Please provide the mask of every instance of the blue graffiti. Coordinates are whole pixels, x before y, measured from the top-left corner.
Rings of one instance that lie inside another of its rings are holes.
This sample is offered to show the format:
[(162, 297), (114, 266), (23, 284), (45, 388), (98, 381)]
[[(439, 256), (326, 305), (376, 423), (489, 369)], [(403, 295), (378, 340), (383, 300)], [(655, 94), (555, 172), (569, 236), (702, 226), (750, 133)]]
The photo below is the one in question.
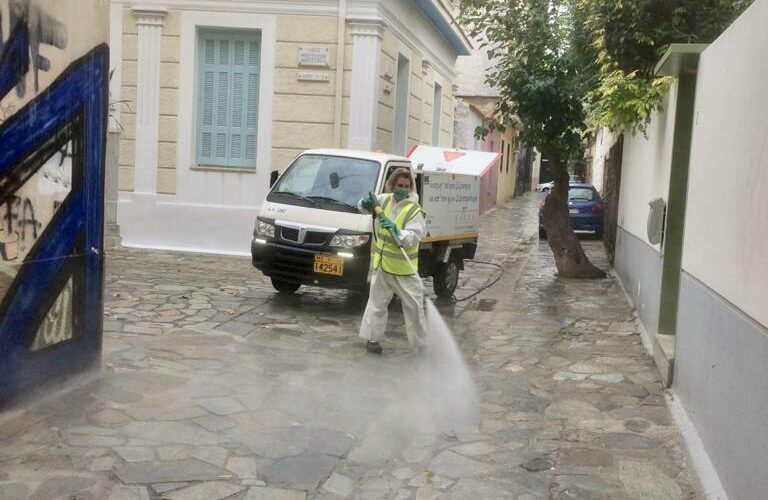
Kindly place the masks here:
[[(84, 367), (98, 359), (101, 348), (103, 264), (103, 192), (108, 96), (108, 46), (101, 44), (73, 63), (47, 88), (0, 126), (0, 205), (12, 201), (17, 190), (35, 174), (47, 160), (72, 142), (72, 183), (70, 191), (27, 255), (0, 304), (0, 400), (29, 386), (68, 371)], [(43, 350), (32, 352), (30, 346), (47, 313), (68, 283), (74, 284), (73, 339)], [(25, 23), (18, 23), (3, 47), (0, 59), (0, 99), (25, 79), (30, 66), (29, 29)]]
[[(10, 18), (9, 26), (13, 27), (9, 42), (14, 44), (11, 54), (20, 62), (24, 63), (22, 72), (17, 75), (26, 75), (31, 63), (35, 93), (39, 91), (39, 71), (49, 71), (51, 67), (50, 60), (41, 54), (40, 45), (49, 45), (60, 49), (67, 46), (67, 31), (65, 26), (50, 16), (37, 5), (32, 5), (30, 0), (9, 0)], [(26, 93), (26, 78), (17, 78), (16, 85), (17, 95), (22, 98)], [(2, 26), (2, 13), (0, 13), (0, 52), (4, 52)], [(6, 93), (0, 91), (0, 96)]]
[(0, 64), (0, 98), (4, 97), (13, 87), (23, 80), (29, 69), (29, 54), (28, 50), (29, 40), (29, 34), (26, 25), (22, 24), (18, 24), (12, 32), (8, 41), (3, 48)]

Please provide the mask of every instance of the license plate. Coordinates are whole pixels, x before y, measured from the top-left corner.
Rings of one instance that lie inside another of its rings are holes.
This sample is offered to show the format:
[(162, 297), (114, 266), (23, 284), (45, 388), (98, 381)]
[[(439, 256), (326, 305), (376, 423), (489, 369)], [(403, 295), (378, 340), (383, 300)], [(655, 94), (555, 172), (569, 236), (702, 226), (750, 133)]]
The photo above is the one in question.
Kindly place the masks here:
[(342, 258), (326, 255), (321, 255), (319, 254), (315, 256), (314, 263), (314, 269), (315, 273), (339, 276), (343, 276), (344, 262)]
[(579, 214), (579, 209), (570, 209), (569, 212), (571, 214)]

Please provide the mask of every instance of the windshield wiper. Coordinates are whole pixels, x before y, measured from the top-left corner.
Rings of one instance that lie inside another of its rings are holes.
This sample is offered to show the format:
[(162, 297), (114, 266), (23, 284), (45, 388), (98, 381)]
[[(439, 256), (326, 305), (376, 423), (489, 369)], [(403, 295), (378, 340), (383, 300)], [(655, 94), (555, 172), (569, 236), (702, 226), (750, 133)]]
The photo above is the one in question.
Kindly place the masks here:
[(313, 201), (324, 201), (329, 202), (347, 207), (353, 209), (357, 209), (357, 207), (346, 202), (329, 197), (325, 196), (307, 196), (305, 197)]
[(313, 206), (317, 204), (309, 197), (304, 196), (299, 194), (287, 191), (276, 191), (269, 194), (275, 195), (288, 196), (306, 201), (313, 204)]

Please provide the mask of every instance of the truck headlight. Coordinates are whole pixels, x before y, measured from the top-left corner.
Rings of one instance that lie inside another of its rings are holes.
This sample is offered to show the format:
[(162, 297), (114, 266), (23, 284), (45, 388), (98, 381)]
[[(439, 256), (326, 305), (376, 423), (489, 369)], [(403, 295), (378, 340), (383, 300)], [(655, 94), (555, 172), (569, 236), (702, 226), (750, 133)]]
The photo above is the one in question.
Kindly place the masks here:
[(366, 234), (359, 235), (337, 235), (333, 237), (331, 241), (330, 246), (340, 248), (352, 248), (361, 246), (366, 244), (370, 240), (370, 236)]
[(275, 225), (259, 220), (257, 220), (255, 229), (256, 235), (262, 236), (270, 238), (275, 238)]

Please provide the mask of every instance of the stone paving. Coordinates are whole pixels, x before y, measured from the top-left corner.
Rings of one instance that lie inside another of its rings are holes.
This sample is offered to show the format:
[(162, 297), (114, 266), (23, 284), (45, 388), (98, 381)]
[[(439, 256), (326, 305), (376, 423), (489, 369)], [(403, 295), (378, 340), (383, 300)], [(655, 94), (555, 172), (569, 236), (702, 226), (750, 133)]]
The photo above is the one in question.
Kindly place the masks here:
[[(474, 375), (479, 405), (474, 419), (457, 421), (454, 409), (474, 400), (452, 384), (445, 358), (409, 354), (401, 314), (393, 308), (384, 356), (368, 355), (356, 335), (365, 298), (345, 291), (303, 289), (295, 296), (279, 296), (247, 259), (119, 249), (108, 256), (104, 350), (102, 370), (72, 382), (70, 388), (0, 415), (0, 499), (216, 500), (465, 499), (697, 499), (697, 493), (653, 363), (643, 350), (632, 313), (615, 280), (573, 281), (556, 278), (549, 248), (535, 239), (536, 197), (530, 194), (485, 217), (478, 260), (499, 263), (506, 273), (498, 284), (469, 301), (440, 307)], [(495, 267), (468, 263), (456, 297), (466, 297), (496, 274)], [(583, 241), (588, 252), (599, 265), (606, 266), (599, 241)]]

